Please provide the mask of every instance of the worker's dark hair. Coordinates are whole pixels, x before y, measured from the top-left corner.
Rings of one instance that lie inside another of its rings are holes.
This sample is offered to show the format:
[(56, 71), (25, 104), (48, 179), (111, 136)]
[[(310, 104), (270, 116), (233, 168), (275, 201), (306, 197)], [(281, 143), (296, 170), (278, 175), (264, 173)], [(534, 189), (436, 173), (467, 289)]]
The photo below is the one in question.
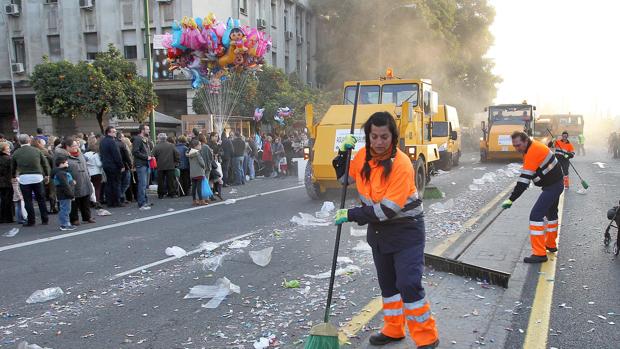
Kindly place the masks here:
[(511, 138), (513, 140), (518, 138), (525, 142), (529, 140), (529, 136), (524, 132), (520, 131), (516, 131), (512, 133)]
[(146, 126), (149, 126), (145, 124), (140, 124), (138, 128), (138, 132), (141, 133), (145, 130)]
[(387, 126), (392, 136), (392, 151), (390, 158), (379, 162), (380, 165), (384, 167), (383, 175), (384, 179), (387, 179), (392, 169), (392, 159), (395, 157), (397, 150), (399, 138), (398, 129), (394, 120), (391, 114), (387, 112), (377, 112), (372, 114), (363, 127), (365, 135), (365, 141), (366, 151), (365, 162), (361, 171), (362, 178), (366, 181), (370, 179), (371, 168), (369, 162), (372, 158), (371, 151), (370, 137), (371, 127), (373, 125), (378, 127)]
[(108, 135), (109, 135), (109, 134), (112, 129), (116, 129), (115, 128), (114, 126), (107, 126), (105, 130), (105, 134)]
[(567, 134), (565, 135), (569, 135), (567, 131), (563, 131), (562, 134), (562, 135)]

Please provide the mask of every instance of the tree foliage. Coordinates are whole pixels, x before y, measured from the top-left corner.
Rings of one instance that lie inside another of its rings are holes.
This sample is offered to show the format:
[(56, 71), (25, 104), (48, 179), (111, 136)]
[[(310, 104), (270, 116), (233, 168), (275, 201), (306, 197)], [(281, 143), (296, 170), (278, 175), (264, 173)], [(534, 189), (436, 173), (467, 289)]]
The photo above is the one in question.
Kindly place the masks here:
[(65, 61), (52, 63), (45, 57), (43, 63), (36, 66), (30, 80), (35, 91), (37, 102), (44, 113), (56, 118), (61, 118), (65, 117), (76, 118), (80, 116), (89, 117), (96, 117), (100, 128), (103, 133), (103, 120), (107, 117), (116, 117), (120, 119), (133, 119), (139, 122), (143, 121), (157, 104), (157, 98), (153, 91), (150, 83), (138, 75), (135, 64), (123, 58), (119, 50), (110, 44), (108, 51), (99, 53), (93, 63), (83, 61), (76, 64)]
[(384, 1), (362, 0), (316, 0), (314, 6), (320, 31), (317, 52), (319, 83), (334, 89), (339, 88), (345, 80), (374, 79), (383, 75), (388, 67), (393, 68), (396, 75), (405, 78), (432, 78), (434, 89), (440, 93), (440, 102), (456, 106), (462, 119), (466, 121), (492, 101), (496, 93), (496, 84), (501, 80), (492, 73), (493, 62), (484, 56), (494, 41), (489, 29), (496, 13), (486, 0), (396, 0)]

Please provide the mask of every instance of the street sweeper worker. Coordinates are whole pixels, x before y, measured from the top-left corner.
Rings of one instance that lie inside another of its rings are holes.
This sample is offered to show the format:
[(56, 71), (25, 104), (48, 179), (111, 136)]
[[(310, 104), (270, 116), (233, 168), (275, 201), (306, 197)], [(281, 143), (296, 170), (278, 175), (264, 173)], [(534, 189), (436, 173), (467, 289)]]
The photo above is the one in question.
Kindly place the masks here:
[[(547, 261), (546, 251), (557, 252), (558, 211), (559, 199), (564, 189), (559, 161), (549, 147), (540, 142), (530, 139), (525, 132), (514, 132), (511, 137), (514, 148), (520, 153), (524, 155), (523, 165), (516, 185), (510, 197), (502, 203), (502, 208), (507, 209), (511, 207), (513, 202), (522, 195), (532, 181), (537, 186), (542, 187), (542, 192), (531, 210), (529, 219), (530, 239), (532, 250), (532, 256), (523, 258), (525, 263), (541, 263)], [(547, 221), (545, 226), (545, 217)]]
[[(391, 114), (384, 112), (377, 112), (372, 115), (364, 125), (365, 147), (361, 148), (351, 161), (349, 171), (349, 182), (356, 184), (362, 206), (336, 211), (335, 223), (355, 222), (361, 225), (367, 225), (367, 241), (371, 247), (383, 300), (384, 325), (380, 332), (369, 337), (372, 345), (383, 345), (404, 339), (406, 335), (405, 326), (407, 325), (412, 338), (418, 348), (436, 348), (439, 344), (438, 333), (422, 283), (422, 276), (424, 267), (425, 228), (422, 203), (415, 186), (414, 171), (410, 158), (398, 148), (399, 137), (397, 127)], [(333, 164), (338, 178), (343, 182), (346, 163), (346, 150), (355, 148), (356, 139), (350, 134), (341, 144), (339, 154), (334, 160)]]
[(569, 173), (570, 161), (575, 155), (575, 150), (572, 143), (568, 140), (569, 135), (567, 131), (564, 131), (561, 136), (561, 139), (555, 141), (554, 146), (555, 154), (559, 161), (563, 174), (563, 181), (565, 189), (569, 189)]

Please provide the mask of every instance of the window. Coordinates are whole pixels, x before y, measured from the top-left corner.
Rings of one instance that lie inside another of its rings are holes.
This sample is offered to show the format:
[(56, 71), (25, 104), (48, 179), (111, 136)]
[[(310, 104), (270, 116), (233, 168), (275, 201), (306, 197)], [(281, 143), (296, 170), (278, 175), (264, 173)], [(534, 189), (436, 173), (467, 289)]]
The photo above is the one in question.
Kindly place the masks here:
[(56, 31), (58, 26), (58, 19), (57, 21), (58, 15), (58, 7), (56, 6), (52, 6), (48, 7), (48, 29), (50, 29), (50, 31)]
[(383, 86), (382, 103), (392, 103), (401, 106), (403, 102), (409, 102), (411, 106), (418, 106), (418, 84), (391, 84)]
[(132, 46), (125, 45), (124, 48), (124, 57), (127, 59), (136, 59), (137, 57), (137, 46), (134, 45)]
[(133, 30), (124, 30), (122, 33), (124, 57), (127, 59), (137, 59), (137, 47), (136, 32)]
[(172, 21), (175, 19), (174, 14), (174, 6), (171, 4), (165, 4), (160, 7), (161, 10), (163, 10), (163, 15), (164, 21)]
[[(380, 87), (376, 85), (370, 85), (368, 86), (361, 86), (360, 89), (359, 104), (379, 104)], [(345, 88), (344, 104), (354, 104), (356, 90), (356, 86), (349, 86)]]
[(51, 61), (54, 62), (59, 61), (61, 58), (61, 52), (60, 37), (57, 35), (50, 35), (49, 37), (48, 35), (48, 40), (49, 56)]
[(449, 133), (449, 126), (448, 122), (443, 121), (439, 122), (434, 121), (432, 125), (432, 137), (448, 137)]
[(86, 52), (86, 59), (89, 60), (94, 60), (99, 50), (98, 49), (98, 40), (97, 33), (85, 33), (84, 36)]
[(276, 1), (272, 0), (271, 3), (271, 23), (272, 27), (276, 28), (277, 26), (277, 6)]
[(299, 78), (300, 77), (301, 79), (301, 61), (298, 59), (296, 62), (296, 72)]
[(283, 23), (284, 25), (284, 30), (285, 32), (288, 31), (288, 11), (286, 8), (284, 11)]
[(126, 26), (132, 26), (134, 21), (133, 18), (133, 5), (134, 4), (126, 2), (122, 4), (122, 15), (123, 25)]
[(256, 3), (256, 11), (255, 13), (258, 18), (265, 19), (264, 12), (264, 7), (263, 0), (257, 0)]
[(276, 52), (272, 52), (272, 60), (271, 64), (273, 67), (277, 67), (277, 56)]
[(25, 49), (24, 38), (13, 38), (14, 57), (16, 63), (25, 63), (26, 53)]
[(48, 4), (54, 4), (58, 2), (58, 0), (45, 0), (45, 3)]
[(239, 10), (241, 14), (247, 15), (247, 0), (239, 0)]

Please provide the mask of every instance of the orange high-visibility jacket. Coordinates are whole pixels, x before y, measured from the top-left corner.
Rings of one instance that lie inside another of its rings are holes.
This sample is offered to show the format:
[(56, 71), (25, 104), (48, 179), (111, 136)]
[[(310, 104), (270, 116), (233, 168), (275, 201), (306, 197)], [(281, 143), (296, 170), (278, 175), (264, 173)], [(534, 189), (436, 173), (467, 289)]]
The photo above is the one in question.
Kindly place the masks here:
[(361, 172), (365, 162), (366, 150), (364, 146), (351, 161), (349, 171), (349, 183), (355, 183), (363, 206), (355, 208), (349, 210), (349, 220), (354, 221), (360, 224), (385, 222), (400, 218), (415, 217), (422, 213), (422, 205), (414, 181), (414, 171), (411, 161), (407, 155), (398, 149), (392, 161), (392, 169), (387, 179), (383, 178), (384, 168), (377, 162), (370, 159), (369, 164), (371, 168), (369, 181), (363, 179)]
[(563, 141), (565, 140), (556, 140), (554, 144), (555, 151), (556, 157), (557, 155), (560, 159), (564, 159), (566, 154), (567, 156), (568, 154), (568, 158), (573, 158), (575, 154), (575, 150), (573, 145), (571, 144), (569, 140)]
[(510, 197), (510, 201), (514, 201), (528, 188), (531, 180), (537, 186), (545, 187), (554, 184), (563, 179), (562, 171), (558, 165), (558, 161), (553, 152), (544, 144), (533, 139), (528, 146), (524, 155), (523, 168), (519, 171), (521, 173), (514, 190)]

